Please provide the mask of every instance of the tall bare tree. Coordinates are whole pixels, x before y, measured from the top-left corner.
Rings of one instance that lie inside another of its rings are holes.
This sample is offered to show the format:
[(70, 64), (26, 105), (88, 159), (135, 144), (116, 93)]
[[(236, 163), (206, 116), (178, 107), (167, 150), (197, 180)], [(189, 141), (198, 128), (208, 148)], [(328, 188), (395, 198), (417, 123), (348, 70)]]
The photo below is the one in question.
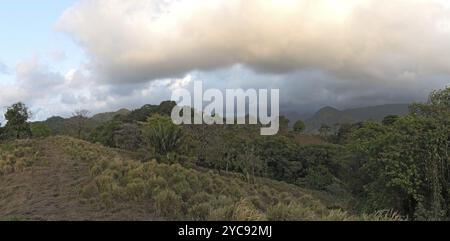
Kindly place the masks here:
[(82, 130), (86, 128), (85, 127), (87, 122), (88, 116), (90, 112), (88, 110), (82, 109), (78, 109), (80, 110), (75, 110), (72, 115), (73, 120), (75, 121), (75, 126), (76, 124), (78, 138), (80, 138), (81, 140)]

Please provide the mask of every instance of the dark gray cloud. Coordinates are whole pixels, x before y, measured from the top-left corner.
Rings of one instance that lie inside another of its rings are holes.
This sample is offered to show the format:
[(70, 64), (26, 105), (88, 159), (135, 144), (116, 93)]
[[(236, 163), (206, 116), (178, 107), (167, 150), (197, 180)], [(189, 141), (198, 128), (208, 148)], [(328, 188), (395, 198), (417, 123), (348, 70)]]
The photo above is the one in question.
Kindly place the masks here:
[(450, 83), (448, 76), (437, 76), (425, 77), (417, 76), (413, 83), (409, 80), (382, 81), (378, 82), (368, 81), (364, 79), (350, 79), (340, 78), (320, 70), (312, 70), (298, 71), (286, 74), (261, 74), (245, 67), (241, 65), (236, 65), (230, 69), (226, 69), (212, 72), (196, 72), (193, 79), (204, 80), (204, 88), (218, 88), (224, 90), (228, 88), (240, 88), (247, 89), (254, 88), (258, 89), (263, 88), (273, 88), (280, 89), (280, 102), (285, 112), (289, 112), (308, 113), (316, 111), (325, 106), (331, 106), (342, 109), (356, 107), (397, 103), (410, 103), (416, 101), (426, 101), (426, 98), (432, 90), (442, 88)]

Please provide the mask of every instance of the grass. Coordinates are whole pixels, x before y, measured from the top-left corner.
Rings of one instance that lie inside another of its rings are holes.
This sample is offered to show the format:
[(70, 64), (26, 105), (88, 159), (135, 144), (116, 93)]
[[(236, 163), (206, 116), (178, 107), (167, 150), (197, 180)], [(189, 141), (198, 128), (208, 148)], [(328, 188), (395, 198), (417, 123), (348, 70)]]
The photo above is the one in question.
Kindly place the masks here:
[(86, 175), (85, 181), (76, 185), (79, 191), (78, 197), (80, 205), (96, 205), (100, 203), (102, 207), (95, 206), (95, 211), (99, 208), (106, 213), (113, 213), (125, 206), (130, 209), (123, 218), (129, 219), (140, 218), (134, 216), (130, 217), (126, 215), (133, 215), (133, 210), (143, 206), (146, 212), (152, 213), (152, 219), (161, 220), (272, 220), (398, 220), (397, 215), (390, 213), (379, 213), (372, 215), (355, 216), (341, 210), (327, 208), (319, 197), (316, 192), (286, 183), (264, 178), (257, 178), (250, 184), (243, 175), (234, 173), (226, 174), (221, 174), (205, 169), (192, 168), (184, 167), (178, 164), (166, 164), (151, 160), (147, 162), (135, 161), (132, 154), (71, 138), (59, 136), (42, 139), (45, 145), (32, 141), (19, 141), (1, 146), (2, 169), (20, 171), (16, 166), (22, 161), (26, 163), (25, 168), (33, 168), (34, 163), (45, 163), (43, 156), (39, 154), (44, 148), (63, 153), (66, 158), (83, 166), (88, 166), (82, 175)]
[(35, 141), (31, 140), (21, 140), (0, 145), (0, 176), (24, 171), (27, 168), (33, 165), (38, 158), (39, 160), (39, 152), (36, 148), (37, 145)]

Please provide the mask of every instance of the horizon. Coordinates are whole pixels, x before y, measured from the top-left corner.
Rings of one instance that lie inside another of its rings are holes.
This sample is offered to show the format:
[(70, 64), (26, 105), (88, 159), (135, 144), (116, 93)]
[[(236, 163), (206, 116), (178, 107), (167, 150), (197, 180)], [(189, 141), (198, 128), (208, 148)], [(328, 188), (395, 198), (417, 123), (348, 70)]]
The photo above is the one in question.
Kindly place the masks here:
[[(325, 109), (330, 108), (342, 112), (356, 110), (367, 109), (376, 107), (397, 106), (409, 106), (413, 103), (393, 103), (391, 104), (373, 105), (356, 107), (346, 108), (338, 108), (331, 106), (323, 106), (319, 108), (314, 111), (304, 113), (294, 112), (289, 113), (282, 110), (281, 109), (279, 117), (284, 117), (288, 119), (292, 124), (298, 120), (308, 121), (309, 120), (321, 111)], [(136, 108), (127, 108), (125, 107), (109, 111), (93, 113), (87, 110), (88, 111), (87, 116), (88, 118), (92, 118), (98, 115), (110, 113), (115, 113), (124, 110), (132, 112), (132, 111), (137, 110), (147, 105), (157, 106), (164, 102), (171, 100), (164, 100), (159, 103), (151, 103), (145, 104)], [(31, 118), (31, 122), (42, 122), (52, 118), (59, 117), (65, 119), (69, 119), (75, 116), (72, 113), (64, 116), (62, 115), (53, 115), (48, 117), (44, 119), (38, 120)], [(242, 117), (243, 115), (237, 114), (237, 117)], [(222, 118), (226, 118), (225, 114)], [(0, 124), (4, 125), (6, 122)], [(248, 114), (244, 115), (248, 117)]]

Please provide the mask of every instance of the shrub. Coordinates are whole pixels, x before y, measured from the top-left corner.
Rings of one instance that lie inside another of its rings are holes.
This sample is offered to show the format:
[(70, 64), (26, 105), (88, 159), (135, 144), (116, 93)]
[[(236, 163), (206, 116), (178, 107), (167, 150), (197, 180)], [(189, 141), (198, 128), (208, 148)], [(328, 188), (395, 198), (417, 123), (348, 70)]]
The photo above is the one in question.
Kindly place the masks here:
[(233, 212), (231, 219), (234, 221), (262, 221), (266, 219), (266, 217), (263, 213), (256, 209), (252, 203), (246, 199), (242, 199), (234, 205)]
[(157, 154), (164, 155), (168, 153), (177, 151), (182, 144), (183, 137), (184, 135), (182, 130), (180, 127), (173, 124), (170, 118), (157, 115), (153, 116), (154, 117), (149, 117), (143, 126), (143, 130), (144, 136), (150, 144), (154, 147)]
[(333, 182), (333, 175), (329, 172), (327, 168), (321, 165), (320, 166), (314, 167), (308, 170), (308, 173), (306, 177), (306, 181), (309, 186), (316, 189), (323, 190), (328, 186), (332, 184)]
[(164, 217), (171, 219), (178, 219), (181, 217), (182, 213), (182, 206), (183, 204), (181, 199), (176, 193), (171, 190), (165, 189), (158, 193), (155, 197), (155, 204), (158, 214)]
[(136, 179), (126, 185), (126, 193), (128, 198), (135, 201), (141, 200), (145, 197), (147, 196), (146, 193), (146, 186), (144, 180), (140, 179)]
[(204, 202), (206, 203), (202, 203), (196, 204), (190, 207), (188, 211), (188, 214), (191, 219), (195, 221), (206, 221), (212, 209), (212, 206), (208, 203)]

